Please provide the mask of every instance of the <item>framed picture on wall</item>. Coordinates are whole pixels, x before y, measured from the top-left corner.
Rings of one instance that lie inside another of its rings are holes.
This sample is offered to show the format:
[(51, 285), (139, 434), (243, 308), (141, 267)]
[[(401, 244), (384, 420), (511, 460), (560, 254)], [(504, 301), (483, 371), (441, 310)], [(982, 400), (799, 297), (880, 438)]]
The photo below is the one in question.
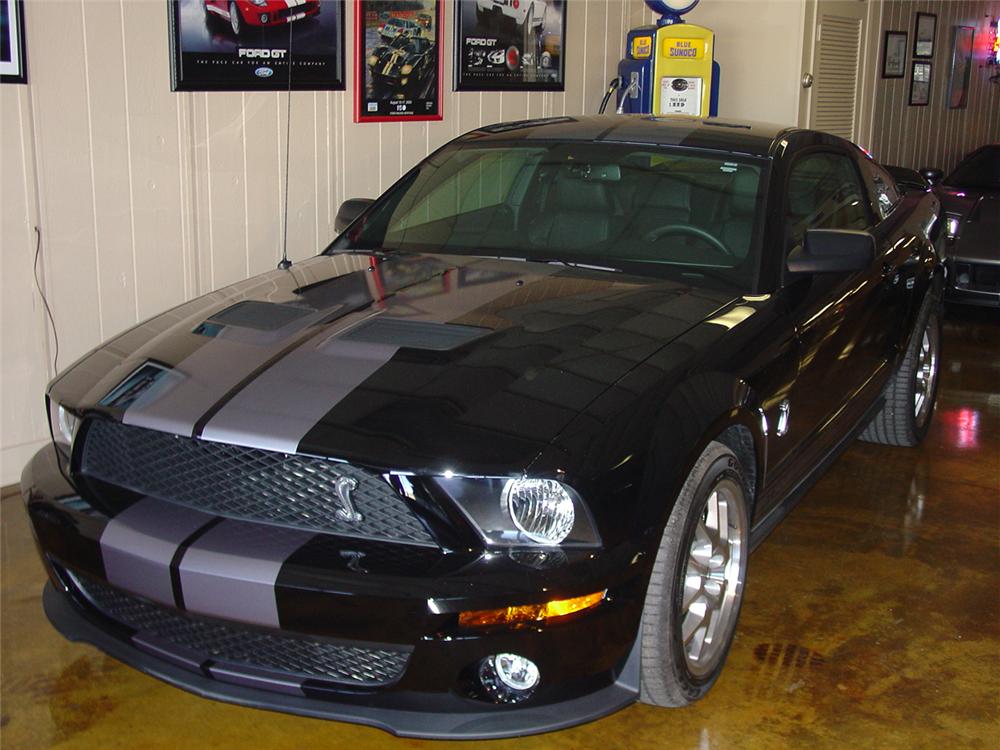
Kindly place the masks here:
[(355, 0), (355, 122), (422, 121), (442, 119), (442, 97), (443, 57), (441, 53), (441, 40), (443, 25), (443, 4), (438, 0)]
[(933, 57), (936, 30), (936, 23), (937, 17), (935, 14), (923, 13), (917, 13), (916, 18), (913, 56), (917, 58), (929, 58)]
[(928, 62), (913, 61), (912, 67), (909, 97), (909, 106), (924, 106), (929, 105), (931, 80), (932, 64)]
[(293, 90), (345, 90), (344, 29), (344, 0), (168, 0), (171, 53), (171, 76), (173, 91), (212, 91)]
[(882, 78), (904, 78), (907, 52), (907, 33), (898, 31), (886, 31), (884, 40), (883, 59)]
[(565, 53), (567, 0), (522, 0), (515, 2), (500, 0), (457, 0), (454, 37), (454, 89), (458, 91), (563, 91), (565, 87)]
[(0, 0), (0, 49), (0, 82), (24, 84), (27, 82), (25, 48), (24, 25), (24, 13), (22, 0)]
[(948, 90), (948, 109), (961, 109), (967, 106), (968, 94), (972, 65), (974, 35), (975, 27), (963, 26), (954, 27), (952, 56)]

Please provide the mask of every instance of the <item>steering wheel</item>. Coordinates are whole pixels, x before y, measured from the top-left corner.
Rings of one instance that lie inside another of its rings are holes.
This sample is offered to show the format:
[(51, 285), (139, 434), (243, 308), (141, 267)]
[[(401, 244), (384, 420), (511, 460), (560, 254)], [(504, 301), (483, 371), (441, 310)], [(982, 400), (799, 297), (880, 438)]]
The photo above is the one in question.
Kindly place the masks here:
[(643, 235), (643, 240), (647, 242), (655, 242), (665, 235), (676, 234), (684, 234), (694, 236), (707, 242), (713, 247), (728, 256), (735, 257), (733, 252), (721, 241), (716, 237), (708, 232), (698, 227), (684, 224), (670, 224), (657, 227)]

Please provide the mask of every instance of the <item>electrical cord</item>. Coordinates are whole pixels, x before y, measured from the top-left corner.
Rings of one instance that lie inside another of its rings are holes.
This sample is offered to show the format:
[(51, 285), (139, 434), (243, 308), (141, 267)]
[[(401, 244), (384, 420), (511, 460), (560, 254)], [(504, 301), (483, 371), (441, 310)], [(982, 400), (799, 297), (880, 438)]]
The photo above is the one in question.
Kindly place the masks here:
[(290, 149), (290, 128), (292, 81), (292, 43), (293, 23), (289, 20), (289, 39), (287, 57), (288, 82), (286, 108), (286, 138), (285, 171), (284, 220), (282, 246), (282, 256), (277, 268), (281, 270), (288, 270), (292, 264), (288, 257), (287, 249), (288, 225), (289, 177)]
[(621, 84), (621, 80), (619, 77), (615, 77), (609, 82), (607, 90), (602, 100), (599, 110), (599, 114), (604, 114), (606, 108), (612, 94), (618, 89)]
[(54, 343), (54, 353), (52, 365), (54, 376), (58, 371), (59, 341), (53, 314), (44, 291), (39, 281), (38, 274), (38, 263), (40, 255), (41, 243), (41, 233), (38, 227), (34, 225), (33, 229), (36, 235), (36, 245), (33, 264), (33, 276), (36, 288), (42, 300), (43, 304), (52, 332)]

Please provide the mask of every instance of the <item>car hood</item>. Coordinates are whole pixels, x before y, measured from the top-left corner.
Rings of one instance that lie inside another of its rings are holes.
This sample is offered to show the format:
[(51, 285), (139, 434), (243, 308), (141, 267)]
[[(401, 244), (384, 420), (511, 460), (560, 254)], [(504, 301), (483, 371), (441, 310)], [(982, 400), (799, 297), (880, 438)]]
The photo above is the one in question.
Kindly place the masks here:
[(1000, 237), (1000, 193), (993, 192), (977, 196), (974, 205), (965, 213), (960, 225), (958, 238), (948, 250), (949, 256), (967, 260), (1000, 262), (1000, 243), (997, 238)]
[(249, 279), (192, 301), (129, 330), (76, 363), (50, 386), (51, 397), (82, 416), (101, 414), (134, 426), (271, 450), (329, 456), (386, 469), (500, 474), (522, 469), (603, 391), (676, 337), (732, 302), (733, 295), (658, 279), (590, 271), (549, 264), (458, 256), (392, 255), (379, 261), (366, 255), (344, 254), (319, 257)]

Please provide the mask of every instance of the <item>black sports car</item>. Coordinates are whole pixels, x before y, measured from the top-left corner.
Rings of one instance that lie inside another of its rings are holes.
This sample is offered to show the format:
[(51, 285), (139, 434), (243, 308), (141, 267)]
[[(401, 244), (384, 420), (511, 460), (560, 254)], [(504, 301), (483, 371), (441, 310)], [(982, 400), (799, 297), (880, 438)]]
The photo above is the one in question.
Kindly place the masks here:
[(549, 730), (596, 718), (635, 701), (680, 706), (703, 696), (721, 671), (738, 620), (749, 554), (853, 438), (913, 446), (926, 434), (934, 405), (938, 369), (940, 268), (933, 248), (939, 205), (932, 193), (898, 194), (892, 178), (849, 142), (813, 131), (712, 120), (637, 116), (550, 119), (485, 127), (457, 139), (423, 161), (377, 201), (347, 201), (337, 219), (343, 233), (317, 257), (195, 299), (116, 337), (56, 377), (46, 394), (54, 443), (26, 466), (21, 487), (50, 579), (43, 600), (51, 623), (70, 639), (89, 641), (130, 665), (198, 694), (243, 704), (370, 724), (406, 736), (497, 737)]
[(391, 90), (421, 87), (426, 81), (436, 64), (436, 48), (433, 42), (423, 37), (400, 35), (387, 44), (376, 47), (368, 59), (372, 83), (376, 89)]
[(946, 231), (945, 251), (948, 281), (945, 298), (952, 302), (1000, 308), (1000, 143), (981, 147), (966, 157), (951, 173), (935, 186), (935, 192), (940, 198), (944, 211)]

